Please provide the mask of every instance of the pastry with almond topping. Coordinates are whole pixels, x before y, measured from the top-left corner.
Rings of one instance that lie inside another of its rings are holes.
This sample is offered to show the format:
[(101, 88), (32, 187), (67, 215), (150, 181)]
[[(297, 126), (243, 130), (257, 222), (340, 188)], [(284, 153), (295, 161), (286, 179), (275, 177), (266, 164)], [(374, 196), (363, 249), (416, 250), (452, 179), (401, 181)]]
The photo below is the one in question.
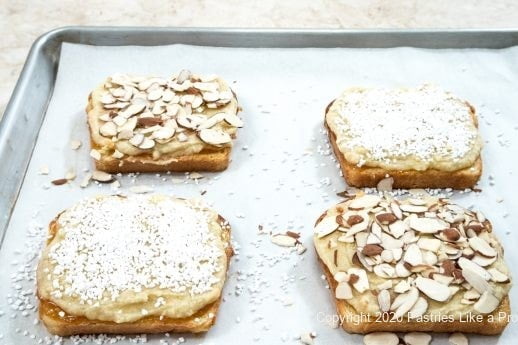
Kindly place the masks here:
[(49, 227), (49, 238), (37, 268), (37, 294), (39, 301), (39, 316), (50, 333), (62, 336), (79, 334), (116, 333), (206, 332), (215, 322), (230, 259), (233, 253), (230, 241), (230, 226), (221, 216), (198, 201), (192, 201), (161, 195), (135, 195), (127, 197), (111, 196), (100, 196), (83, 200), (58, 215)]
[(346, 181), (350, 186), (361, 187), (375, 187), (379, 181), (388, 176), (394, 178), (394, 188), (447, 188), (462, 189), (474, 187), (482, 173), (481, 149), (482, 145), (475, 108), (467, 102), (449, 93), (432, 86), (426, 85), (416, 89), (354, 88), (348, 89), (327, 107), (325, 117), (325, 123), (333, 150), (339, 162)]
[(509, 291), (512, 285), (509, 270), (503, 259), (503, 248), (493, 233), (491, 224), (481, 212), (475, 212), (445, 200), (425, 195), (396, 199), (388, 196), (358, 194), (349, 196), (346, 200), (325, 212), (316, 222), (314, 240), (317, 254), (334, 297), (343, 328), (350, 333), (391, 332), (460, 332), (486, 334), (500, 334), (509, 322), (510, 314)]
[(97, 169), (111, 173), (130, 172), (197, 171), (220, 171), (226, 169), (229, 163), (232, 141), (236, 136), (237, 128), (243, 125), (242, 121), (237, 115), (239, 109), (236, 96), (227, 83), (217, 76), (197, 76), (186, 69), (169, 78), (132, 76), (123, 74), (113, 75), (91, 93), (86, 110), (88, 117), (92, 149), (91, 153)]

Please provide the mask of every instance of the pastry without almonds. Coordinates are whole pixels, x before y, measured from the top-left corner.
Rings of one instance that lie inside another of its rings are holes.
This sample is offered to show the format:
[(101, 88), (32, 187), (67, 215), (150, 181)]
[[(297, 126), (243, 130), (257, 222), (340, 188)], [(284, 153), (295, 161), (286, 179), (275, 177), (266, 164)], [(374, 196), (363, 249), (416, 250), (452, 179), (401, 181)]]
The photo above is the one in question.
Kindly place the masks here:
[(503, 258), (503, 249), (493, 233), (491, 224), (482, 213), (470, 211), (445, 199), (440, 199), (426, 195), (397, 199), (387, 196), (356, 194), (325, 212), (316, 222), (314, 240), (317, 253), (336, 301), (343, 328), (352, 333), (365, 333), (382, 331), (401, 332), (421, 331), (442, 332), (465, 332), (487, 334), (500, 334), (509, 321), (510, 309), (508, 294), (511, 287), (509, 272)]
[(230, 227), (216, 212), (197, 202), (160, 195), (143, 196), (136, 195), (127, 197), (111, 196), (100, 196), (83, 200), (59, 215), (50, 225), (50, 238), (39, 263), (37, 271), (37, 289), (40, 302), (40, 317), (51, 333), (61, 335), (88, 333), (150, 333), (174, 331), (197, 332), (206, 331), (214, 322), (227, 272), (228, 261), (233, 252), (230, 243)]
[(394, 188), (444, 188), (448, 187), (460, 189), (473, 187), (480, 177), (482, 166), (480, 155), (482, 144), (478, 131), (478, 126), (475, 110), (469, 103), (433, 86), (426, 85), (415, 89), (396, 88), (392, 89), (376, 88), (370, 89), (356, 88), (348, 89), (327, 108), (325, 122), (333, 149), (339, 161), (348, 184), (357, 187), (375, 187), (377, 183), (388, 175), (394, 178)]
[(110, 172), (144, 172), (204, 170), (213, 171), (223, 170), (228, 166), (232, 144), (232, 140), (236, 137), (237, 129), (243, 125), (242, 121), (237, 115), (239, 109), (236, 96), (226, 82), (217, 76), (201, 76), (184, 70), (170, 78), (148, 77), (117, 74), (110, 77), (90, 94), (87, 109), (92, 148), (91, 155), (94, 159), (98, 170)]

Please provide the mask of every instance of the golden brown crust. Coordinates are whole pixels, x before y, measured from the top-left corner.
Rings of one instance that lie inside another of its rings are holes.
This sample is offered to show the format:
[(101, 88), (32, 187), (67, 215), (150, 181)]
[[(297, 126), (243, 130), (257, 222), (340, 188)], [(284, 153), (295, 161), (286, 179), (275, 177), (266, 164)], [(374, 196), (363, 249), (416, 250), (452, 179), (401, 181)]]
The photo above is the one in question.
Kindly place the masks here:
[[(425, 322), (409, 321), (387, 322), (375, 321), (376, 317), (371, 317), (370, 322), (366, 320), (359, 322), (352, 322), (352, 320), (360, 320), (361, 315), (344, 300), (339, 300), (332, 296), (336, 304), (337, 312), (341, 319), (345, 320), (342, 324), (342, 328), (349, 333), (358, 333), (363, 334), (382, 331), (397, 332), (446, 332), (450, 333), (454, 332), (473, 333), (487, 335), (492, 335), (501, 334), (509, 322), (509, 318), (511, 314), (509, 300), (508, 296), (504, 297), (499, 307), (489, 315), (485, 315), (483, 322), (470, 321), (462, 322), (458, 321), (450, 322)], [(338, 284), (325, 264), (318, 258), (329, 285), (331, 291), (335, 291)], [(494, 321), (489, 321), (490, 315), (494, 316)], [(500, 318), (501, 313), (505, 313), (505, 317)]]
[[(482, 161), (480, 157), (476, 160), (473, 166), (455, 171), (445, 171), (430, 169), (424, 171), (410, 170), (388, 170), (377, 167), (358, 166), (348, 162), (336, 144), (336, 136), (328, 126), (326, 121), (324, 121), (327, 130), (330, 143), (334, 153), (337, 158), (347, 184), (354, 187), (376, 187), (379, 181), (383, 179), (388, 175), (394, 179), (393, 187), (406, 189), (419, 188), (447, 188), (460, 189), (473, 188), (478, 181), (482, 173)], [(327, 113), (333, 101), (325, 108)], [(476, 124), (476, 116), (474, 119)]]
[[(135, 156), (126, 156), (121, 159), (117, 159), (103, 153), (97, 145), (91, 140), (91, 149), (97, 149), (101, 154), (101, 160), (95, 160), (95, 165), (97, 170), (113, 173), (148, 172), (165, 172), (169, 171), (174, 172), (201, 171), (223, 171), (229, 166), (231, 147), (226, 147), (219, 149), (214, 146), (214, 150), (205, 150), (196, 154), (174, 157), (163, 156), (158, 159), (153, 159), (152, 155), (148, 154)], [(94, 108), (91, 92), (88, 97), (88, 103), (85, 109), (87, 114)], [(90, 138), (92, 129), (89, 124)]]
[[(64, 311), (50, 301), (39, 299), (39, 317), (50, 333), (61, 336), (67, 336), (81, 334), (125, 334), (148, 333), (181, 332), (199, 333), (208, 331), (216, 322), (216, 317), (221, 301), (221, 295), (219, 299), (203, 308), (195, 314), (187, 318), (178, 318), (176, 319), (165, 317), (161, 320), (156, 316), (147, 317), (134, 322), (122, 323), (118, 323), (106, 321), (90, 320), (85, 317), (79, 317), (66, 314), (60, 318), (59, 313)], [(231, 243), (230, 230), (230, 226), (222, 227), (222, 237), (228, 245), (225, 250), (226, 257), (228, 264), (234, 253)], [(49, 237), (47, 244), (51, 242), (58, 229), (58, 215), (49, 225)], [(219, 216), (218, 220), (220, 224), (227, 224), (224, 218)]]

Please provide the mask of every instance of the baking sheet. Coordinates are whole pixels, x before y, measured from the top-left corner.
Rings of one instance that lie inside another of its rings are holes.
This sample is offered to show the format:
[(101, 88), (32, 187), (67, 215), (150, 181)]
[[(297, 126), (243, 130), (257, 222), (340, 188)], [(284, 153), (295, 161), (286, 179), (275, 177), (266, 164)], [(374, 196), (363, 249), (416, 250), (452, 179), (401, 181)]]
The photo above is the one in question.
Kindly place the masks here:
[[(229, 169), (221, 173), (201, 173), (206, 177), (195, 182), (183, 174), (163, 174), (129, 175), (118, 177), (124, 193), (133, 185), (149, 185), (157, 192), (189, 197), (204, 197), (232, 224), (234, 237), (239, 249), (231, 267), (216, 325), (206, 335), (147, 336), (148, 343), (157, 344), (162, 340), (173, 343), (183, 336), (188, 344), (226, 344), (235, 342), (269, 344), (299, 342), (295, 339), (303, 333), (316, 332), (315, 344), (360, 343), (363, 337), (332, 328), (324, 321), (334, 314), (334, 306), (312, 249), (312, 225), (321, 212), (340, 200), (335, 194), (346, 187), (329, 147), (322, 125), (324, 107), (347, 86), (417, 86), (425, 82), (434, 83), (470, 101), (479, 111), (481, 131), (486, 143), (483, 153), (485, 168), (480, 184), (483, 193), (455, 193), (453, 198), (465, 206), (474, 205), (489, 217), (507, 252), (506, 260), (517, 277), (518, 258), (513, 251), (518, 241), (512, 233), (517, 216), (510, 211), (517, 201), (515, 176), (517, 170), (518, 98), (514, 89), (518, 79), (518, 47), (499, 50), (470, 49), (456, 50), (430, 50), (407, 48), (377, 49), (287, 49), (217, 48), (176, 45), (156, 47), (104, 47), (64, 44), (54, 91), (17, 204), (0, 251), (0, 344), (30, 344), (54, 340), (36, 320), (33, 272), (48, 223), (58, 212), (68, 207), (80, 198), (99, 193), (113, 193), (110, 185), (91, 185), (83, 190), (79, 186), (82, 176), (92, 169), (84, 110), (88, 93), (109, 75), (118, 72), (167, 76), (186, 67), (198, 73), (216, 73), (231, 82), (244, 110), (241, 114), (246, 124), (239, 132)], [(308, 250), (302, 256), (271, 244), (268, 236), (257, 234), (259, 225), (272, 232), (298, 231)], [(507, 344), (518, 335), (518, 326), (514, 319), (501, 337), (471, 337), (473, 344)], [(72, 184), (60, 186), (50, 185), (51, 180), (63, 177), (70, 168), (79, 175)], [(71, 139), (80, 139), (84, 145), (77, 151), (70, 150)], [(447, 337), (436, 334), (434, 344), (447, 343)], [(511, 294), (512, 309), (516, 310), (517, 295), (514, 288)], [(38, 172), (42, 166), (49, 166), (50, 174), (41, 176)], [(127, 336), (123, 342), (144, 340)], [(80, 341), (93, 342), (98, 337)]]

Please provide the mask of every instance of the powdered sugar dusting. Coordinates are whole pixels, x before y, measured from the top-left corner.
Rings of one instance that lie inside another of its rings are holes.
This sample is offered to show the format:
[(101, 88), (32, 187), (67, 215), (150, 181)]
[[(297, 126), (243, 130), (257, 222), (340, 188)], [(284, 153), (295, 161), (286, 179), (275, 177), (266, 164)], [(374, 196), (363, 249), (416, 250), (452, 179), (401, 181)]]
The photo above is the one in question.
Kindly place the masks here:
[(58, 234), (60, 241), (52, 245), (48, 253), (50, 261), (54, 268), (46, 277), (52, 280), (54, 297), (69, 296), (78, 297), (82, 303), (89, 303), (106, 297), (116, 300), (120, 293), (128, 290), (138, 292), (145, 288), (165, 288), (177, 293), (187, 292), (192, 295), (206, 292), (219, 280), (214, 274), (220, 270), (218, 260), (224, 253), (215, 243), (215, 236), (209, 229), (207, 212), (189, 202), (140, 195), (125, 198), (115, 197), (108, 197), (83, 200), (60, 216), (59, 223), (61, 229)]
[[(471, 116), (471, 109), (465, 102), (446, 92), (435, 87), (426, 85), (416, 89), (369, 89), (362, 92), (358, 91), (348, 92), (341, 98), (342, 104), (340, 111), (340, 116), (336, 117), (335, 124), (342, 133), (339, 145), (350, 150), (355, 150), (374, 160), (389, 163), (396, 159), (409, 157), (423, 161), (440, 160), (445, 158), (455, 160), (466, 156), (472, 149), (478, 135)], [(359, 165), (363, 165), (360, 159)]]

